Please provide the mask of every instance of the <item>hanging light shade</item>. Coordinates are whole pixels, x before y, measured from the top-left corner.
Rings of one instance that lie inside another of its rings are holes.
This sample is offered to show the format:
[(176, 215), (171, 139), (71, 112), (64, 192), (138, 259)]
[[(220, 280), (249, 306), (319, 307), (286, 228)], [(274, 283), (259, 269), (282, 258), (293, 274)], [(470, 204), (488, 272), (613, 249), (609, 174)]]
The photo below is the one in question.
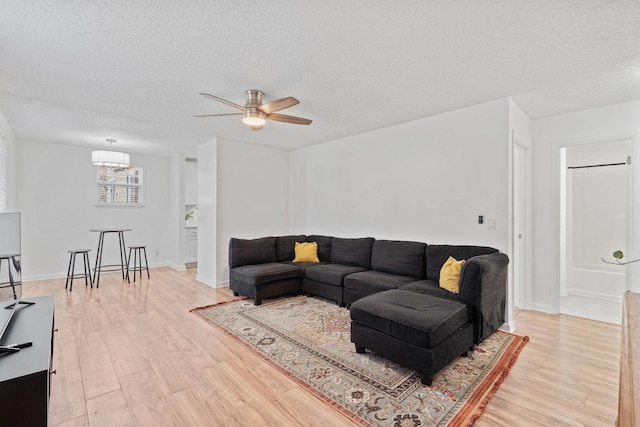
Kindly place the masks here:
[[(130, 165), (130, 161), (129, 154), (121, 152), (111, 150), (107, 151), (108, 150), (98, 150), (92, 151), (92, 162), (94, 165), (101, 166), (122, 168), (126, 168)], [(113, 139), (106, 139), (106, 141), (110, 143), (111, 146), (117, 140)]]

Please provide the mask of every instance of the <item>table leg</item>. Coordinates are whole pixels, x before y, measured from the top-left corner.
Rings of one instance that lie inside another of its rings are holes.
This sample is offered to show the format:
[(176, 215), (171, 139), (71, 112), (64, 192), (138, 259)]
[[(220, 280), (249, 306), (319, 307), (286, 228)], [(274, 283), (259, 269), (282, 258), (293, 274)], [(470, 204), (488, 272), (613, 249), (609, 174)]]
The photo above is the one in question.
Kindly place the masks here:
[(85, 266), (89, 273), (88, 276), (91, 289), (92, 287), (93, 289), (93, 279), (91, 273), (90, 261), (88, 253), (86, 253)]
[(147, 257), (146, 248), (143, 248), (144, 252), (145, 259), (145, 263), (148, 277), (149, 280), (150, 278), (149, 270), (148, 266), (148, 262)]
[[(126, 279), (130, 284), (129, 274), (129, 270), (128, 266), (129, 262), (126, 252), (126, 247), (124, 239), (124, 235), (122, 231), (118, 232), (119, 236), (120, 244), (120, 254), (121, 260), (122, 276), (123, 280)], [(126, 270), (126, 276), (125, 273), (125, 268)]]
[(94, 276), (93, 280), (96, 284), (96, 288), (100, 287), (99, 286), (100, 273), (102, 256), (103, 244), (104, 236), (104, 232), (100, 232), (99, 238), (99, 242), (97, 251), (96, 260), (94, 271)]
[(67, 276), (65, 284), (65, 289), (67, 289), (69, 282), (69, 277), (71, 270), (72, 257), (70, 255), (70, 259), (68, 267)]
[(75, 258), (76, 254), (74, 251), (71, 256), (71, 268), (70, 285), (69, 290), (72, 291), (74, 275), (75, 265)]

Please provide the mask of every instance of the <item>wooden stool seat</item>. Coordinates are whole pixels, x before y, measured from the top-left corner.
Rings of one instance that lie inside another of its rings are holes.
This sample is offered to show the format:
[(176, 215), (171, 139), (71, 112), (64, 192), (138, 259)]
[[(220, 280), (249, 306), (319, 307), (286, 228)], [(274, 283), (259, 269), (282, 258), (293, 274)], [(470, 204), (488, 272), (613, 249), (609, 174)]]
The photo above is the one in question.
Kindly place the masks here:
[[(70, 255), (69, 265), (68, 268), (65, 286), (65, 290), (69, 285), (69, 290), (72, 291), (73, 281), (74, 278), (85, 277), (85, 286), (89, 283), (93, 288), (93, 280), (91, 274), (91, 270), (88, 253), (91, 249), (72, 249), (67, 251)], [(76, 274), (74, 273), (77, 254), (82, 254), (84, 270), (84, 274)]]
[[(128, 264), (128, 270), (133, 272), (134, 283), (136, 279), (136, 272), (139, 272), (139, 276), (141, 280), (142, 269), (147, 271), (148, 280), (150, 278), (146, 250), (146, 245), (129, 245)], [(142, 266), (142, 253), (144, 253), (145, 264), (146, 265)], [(132, 256), (132, 250), (133, 252), (133, 267), (130, 267)]]

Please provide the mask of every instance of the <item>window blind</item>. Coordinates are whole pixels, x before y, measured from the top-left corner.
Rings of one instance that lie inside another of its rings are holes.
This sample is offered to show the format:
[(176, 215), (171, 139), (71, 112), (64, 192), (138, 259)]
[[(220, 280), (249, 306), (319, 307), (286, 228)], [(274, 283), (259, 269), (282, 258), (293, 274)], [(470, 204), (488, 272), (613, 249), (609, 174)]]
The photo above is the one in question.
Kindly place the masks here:
[(99, 166), (97, 173), (98, 204), (103, 205), (134, 206), (140, 206), (144, 204), (143, 183), (143, 168), (139, 167), (119, 168)]

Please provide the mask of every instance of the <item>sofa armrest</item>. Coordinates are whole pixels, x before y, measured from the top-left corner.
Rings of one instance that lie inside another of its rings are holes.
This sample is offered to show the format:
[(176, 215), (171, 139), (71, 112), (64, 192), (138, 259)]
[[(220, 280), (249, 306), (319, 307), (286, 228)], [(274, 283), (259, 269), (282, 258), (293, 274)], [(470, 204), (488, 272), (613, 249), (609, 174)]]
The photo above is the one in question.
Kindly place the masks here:
[(478, 343), (485, 339), (501, 326), (504, 322), (506, 299), (508, 268), (509, 258), (505, 253), (494, 253), (472, 257), (462, 265), (459, 289), (460, 301), (468, 305), (475, 307), (477, 311), (478, 321), (476, 336)]

